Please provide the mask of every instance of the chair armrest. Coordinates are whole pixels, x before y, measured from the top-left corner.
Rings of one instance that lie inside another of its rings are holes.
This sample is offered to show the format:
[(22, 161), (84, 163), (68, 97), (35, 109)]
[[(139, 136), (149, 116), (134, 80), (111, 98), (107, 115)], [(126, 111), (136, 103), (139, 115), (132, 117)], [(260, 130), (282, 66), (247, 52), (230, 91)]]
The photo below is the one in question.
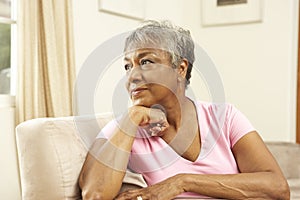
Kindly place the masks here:
[[(51, 118), (43, 118), (35, 119), (24, 122), (17, 126), (16, 131), (16, 138), (19, 163), (22, 194), (22, 199), (27, 200), (50, 200), (81, 199), (80, 190), (78, 184), (78, 178), (89, 148), (91, 143), (102, 128), (107, 122), (111, 120), (111, 116), (97, 116), (97, 118), (93, 117), (89, 118), (88, 117), (78, 118), (71, 117)], [(144, 187), (146, 185), (141, 175), (129, 172), (127, 172), (123, 182), (138, 185)]]

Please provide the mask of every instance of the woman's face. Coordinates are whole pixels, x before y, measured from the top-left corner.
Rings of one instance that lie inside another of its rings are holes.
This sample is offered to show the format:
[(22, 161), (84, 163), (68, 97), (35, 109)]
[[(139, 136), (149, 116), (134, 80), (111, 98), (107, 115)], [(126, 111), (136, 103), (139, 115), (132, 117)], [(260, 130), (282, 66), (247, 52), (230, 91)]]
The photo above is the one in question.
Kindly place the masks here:
[(159, 104), (163, 105), (169, 101), (176, 99), (176, 90), (178, 86), (177, 80), (178, 76), (177, 70), (172, 67), (170, 54), (160, 49), (148, 48), (139, 49), (125, 53), (124, 61), (124, 65), (127, 75), (127, 80), (126, 87), (133, 103), (133, 105), (139, 105), (143, 106), (150, 107), (155, 104)]

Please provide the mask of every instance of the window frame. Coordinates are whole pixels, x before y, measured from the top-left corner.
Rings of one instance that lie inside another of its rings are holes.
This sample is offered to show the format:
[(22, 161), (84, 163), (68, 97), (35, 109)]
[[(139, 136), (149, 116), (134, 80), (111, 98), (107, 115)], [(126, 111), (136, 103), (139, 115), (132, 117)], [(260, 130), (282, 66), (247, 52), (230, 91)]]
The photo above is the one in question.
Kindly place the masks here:
[(11, 25), (11, 56), (10, 60), (11, 58), (10, 64), (11, 62), (10, 69), (10, 93), (8, 94), (0, 94), (1, 95), (9, 95), (14, 96), (16, 95), (17, 81), (17, 1), (19, 0), (11, 0), (11, 17), (9, 18), (0, 16), (0, 23), (2, 24), (6, 24)]

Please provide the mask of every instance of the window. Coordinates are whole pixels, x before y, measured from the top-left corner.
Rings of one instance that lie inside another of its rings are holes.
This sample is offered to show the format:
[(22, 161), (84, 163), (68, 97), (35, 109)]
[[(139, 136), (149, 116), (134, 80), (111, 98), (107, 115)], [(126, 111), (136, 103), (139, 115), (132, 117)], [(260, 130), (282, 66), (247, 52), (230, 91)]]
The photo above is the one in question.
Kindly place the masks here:
[(13, 73), (16, 68), (16, 25), (15, 14), (16, 0), (0, 0), (0, 94), (15, 94), (15, 73)]
[(217, 0), (217, 6), (232, 5), (238, 4), (247, 3), (247, 0)]

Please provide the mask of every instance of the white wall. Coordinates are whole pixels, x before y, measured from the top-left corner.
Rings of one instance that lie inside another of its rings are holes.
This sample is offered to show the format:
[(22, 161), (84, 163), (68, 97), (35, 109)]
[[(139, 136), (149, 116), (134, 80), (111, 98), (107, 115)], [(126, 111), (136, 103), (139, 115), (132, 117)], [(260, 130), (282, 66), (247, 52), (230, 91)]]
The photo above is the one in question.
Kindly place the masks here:
[[(234, 104), (246, 115), (261, 134), (264, 139), (270, 141), (295, 141), (296, 76), (298, 0), (265, 0), (263, 22), (259, 23), (209, 27), (201, 27), (201, 0), (191, 0), (187, 1), (181, 0), (145, 0), (146, 4), (145, 14), (147, 19), (170, 19), (175, 23), (191, 30), (196, 43), (202, 46), (215, 63), (223, 81), (225, 89), (226, 100)], [(74, 23), (77, 70), (79, 74), (81, 66), (90, 53), (101, 43), (115, 35), (135, 28), (140, 22), (135, 20), (99, 12), (97, 8), (97, 0), (91, 1), (74, 0)], [(95, 92), (95, 112), (101, 112), (111, 111), (111, 97), (117, 83), (123, 75), (122, 67), (118, 59), (106, 73), (99, 78), (98, 88)], [(205, 85), (199, 74), (193, 74), (191, 87), (201, 99), (210, 100), (209, 91), (206, 90)]]
[(298, 22), (297, 19), (298, 0), (265, 0), (263, 22), (259, 23), (229, 26), (205, 28), (197, 28), (200, 20), (195, 23), (191, 20), (201, 18), (200, 13), (196, 11), (199, 6), (193, 6), (190, 4), (185, 8), (191, 12), (186, 21), (188, 27), (193, 30), (194, 35), (196, 39), (206, 50), (213, 59), (217, 66), (222, 77), (225, 89), (227, 101), (233, 103), (248, 116), (254, 125), (266, 140), (275, 140), (294, 141), (295, 133), (295, 128), (296, 70), (297, 26)]

